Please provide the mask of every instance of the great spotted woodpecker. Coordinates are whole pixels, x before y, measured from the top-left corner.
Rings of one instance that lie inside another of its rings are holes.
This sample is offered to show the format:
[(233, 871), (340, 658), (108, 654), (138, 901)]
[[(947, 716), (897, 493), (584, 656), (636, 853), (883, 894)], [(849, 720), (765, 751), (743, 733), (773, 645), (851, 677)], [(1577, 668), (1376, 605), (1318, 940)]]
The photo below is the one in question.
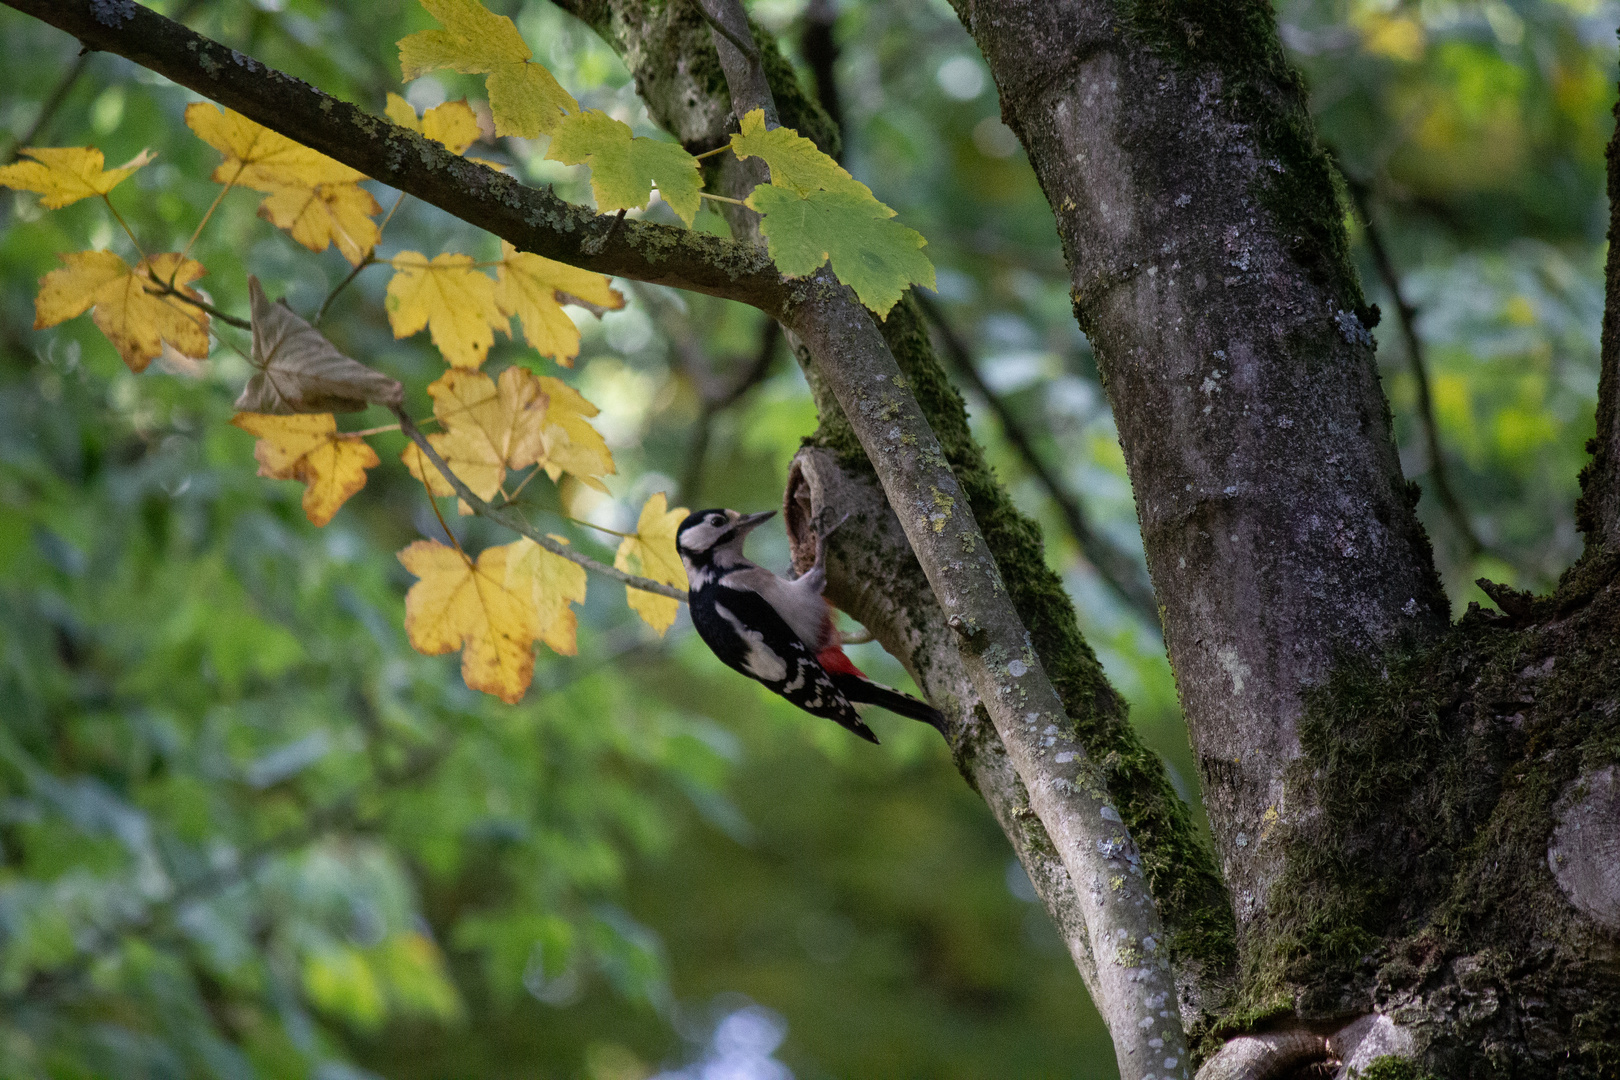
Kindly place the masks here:
[(676, 531), (677, 546), (689, 579), (691, 617), (698, 632), (719, 659), (813, 715), (829, 718), (872, 743), (879, 741), (852, 706), (854, 702), (873, 704), (941, 728), (944, 718), (927, 703), (868, 679), (846, 656), (830, 607), (821, 594), (825, 585), (824, 535), (813, 568), (792, 581), (749, 561), (742, 552), (747, 534), (774, 515), (774, 511), (745, 515), (732, 510), (711, 509), (689, 514)]

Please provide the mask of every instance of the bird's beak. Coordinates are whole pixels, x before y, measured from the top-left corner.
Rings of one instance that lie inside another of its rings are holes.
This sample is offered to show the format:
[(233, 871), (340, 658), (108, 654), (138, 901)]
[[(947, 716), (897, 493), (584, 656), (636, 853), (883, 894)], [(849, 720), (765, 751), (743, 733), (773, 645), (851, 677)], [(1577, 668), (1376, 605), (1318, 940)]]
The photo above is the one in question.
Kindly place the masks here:
[(766, 521), (775, 516), (776, 511), (772, 510), (739, 517), (734, 526), (735, 534), (739, 537), (744, 536), (752, 530)]

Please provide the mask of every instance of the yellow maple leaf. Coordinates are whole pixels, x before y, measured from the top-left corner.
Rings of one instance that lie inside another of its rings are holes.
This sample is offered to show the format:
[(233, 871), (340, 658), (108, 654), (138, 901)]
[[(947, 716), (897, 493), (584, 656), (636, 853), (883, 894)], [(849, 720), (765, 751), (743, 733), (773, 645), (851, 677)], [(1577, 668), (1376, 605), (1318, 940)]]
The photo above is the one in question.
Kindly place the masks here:
[(206, 358), (209, 351), (208, 314), (173, 297), (164, 296), (151, 274), (192, 299), (202, 299), (188, 284), (206, 272), (200, 263), (171, 252), (152, 256), (131, 268), (117, 255), (108, 251), (85, 251), (60, 255), (66, 265), (43, 276), (36, 300), (35, 330), (53, 326), (93, 308), (92, 318), (133, 372), (140, 372), (161, 353), (165, 341), (187, 357)]
[(580, 337), (578, 328), (562, 308), (563, 303), (575, 298), (597, 308), (618, 309), (625, 306), (625, 297), (612, 287), (607, 276), (583, 270), (531, 253), (520, 252), (508, 242), (503, 242), (503, 258), (497, 269), (495, 300), (503, 315), (519, 317), (529, 346), (570, 368), (578, 353)]
[[(428, 387), (435, 413), (445, 430), (427, 437), (433, 447), (463, 482), (481, 498), (490, 499), (500, 490), (508, 470), (536, 464), (544, 450), (544, 426), (548, 402), (535, 376), (526, 369), (515, 365), (502, 372), (498, 383), (482, 373), (451, 370)], [(452, 486), (414, 444), (408, 446), (402, 458), (408, 469), (437, 496), (454, 494)], [(461, 513), (471, 513), (473, 508), (462, 503)]]
[(403, 251), (389, 261), (396, 271), (387, 288), (385, 304), (395, 338), (404, 338), (428, 326), (433, 342), (449, 364), (457, 368), (476, 369), (482, 365), (494, 340), (493, 328), (509, 329), (510, 317), (502, 314), (495, 301), (495, 281), (474, 268), (474, 260), (465, 254), (443, 253), (430, 260), (417, 251)]
[(544, 452), (541, 460), (548, 475), (554, 482), (566, 471), (592, 488), (607, 493), (607, 487), (598, 477), (616, 472), (612, 456), (602, 436), (589, 422), (589, 418), (598, 415), (599, 410), (570, 386), (555, 377), (543, 376), (537, 380), (548, 400), (543, 434)]
[(106, 194), (156, 155), (150, 150), (144, 151), (121, 167), (105, 171), (103, 152), (91, 147), (45, 148), (26, 147), (17, 152), (24, 160), (0, 168), (0, 186), (36, 192), (42, 196), (41, 205), (50, 209), (62, 208), (86, 197)]
[(301, 504), (309, 520), (318, 527), (327, 524), (346, 500), (366, 486), (366, 470), (380, 464), (374, 449), (361, 439), (338, 432), (333, 414), (278, 415), (240, 412), (232, 416), (232, 424), (258, 437), (254, 450), (261, 478), (296, 479), (307, 485)]
[[(636, 533), (623, 539), (616, 553), (614, 565), (620, 570), (684, 589), (688, 587), (688, 580), (675, 543), (676, 529), (689, 512), (684, 506), (668, 509), (665, 493), (659, 492), (648, 498), (640, 513)], [(673, 623), (679, 610), (679, 601), (626, 586), (628, 604), (644, 621), (662, 636)]]
[(510, 18), (490, 13), (478, 0), (422, 0), (422, 6), (445, 26), (441, 29), (421, 31), (398, 41), (403, 81), (409, 82), (430, 71), (445, 67), (467, 74), (487, 74), (486, 87), (497, 136), (514, 135), (528, 139), (552, 131), (565, 115), (579, 111), (577, 102), (542, 65), (531, 62), (532, 53)]
[(380, 228), (372, 218), (381, 210), (374, 197), (356, 184), (323, 184), (312, 188), (282, 188), (268, 195), (259, 206), (259, 215), (290, 234), (294, 240), (314, 252), (324, 251), (329, 244), (335, 244), (351, 265), (359, 265), (380, 239)]
[(411, 646), (426, 656), (462, 650), (462, 675), (468, 687), (494, 695), (511, 705), (522, 699), (532, 677), (534, 660), (533, 643), (540, 635), (536, 607), (530, 597), (507, 587), (509, 559), (516, 544), (486, 548), (474, 563), (458, 550), (430, 540), (418, 540), (397, 554), (405, 568), (420, 579), (407, 591), (405, 625)]
[[(514, 544), (507, 561), (507, 587), (519, 595), (531, 597), (535, 608), (540, 640), (560, 655), (577, 655), (577, 616), (571, 605), (585, 602), (587, 581), (584, 567), (549, 551), (531, 539), (523, 538)], [(551, 539), (564, 544), (569, 543), (564, 538), (552, 535)]]
[(429, 109), (419, 118), (413, 107), (400, 95), (388, 92), (385, 113), (393, 122), (445, 145), (453, 154), (463, 154), (469, 146), (480, 138), (481, 132), (475, 114), (465, 101), (447, 102)]
[(291, 234), (297, 242), (318, 253), (334, 242), (350, 264), (359, 265), (381, 236), (373, 217), (381, 210), (372, 195), (357, 184), (366, 175), (232, 111), (199, 102), (186, 107), (185, 121), (198, 136), (225, 156), (211, 176), (216, 182), (247, 187), (268, 194), (259, 209), (260, 215)]
[(312, 187), (322, 184), (353, 183), (365, 178), (364, 174), (230, 110), (222, 110), (208, 102), (197, 102), (187, 106), (184, 116), (186, 123), (198, 137), (220, 152), (225, 158), (212, 174), (214, 182), (242, 186), (265, 192), (272, 192), (284, 187)]

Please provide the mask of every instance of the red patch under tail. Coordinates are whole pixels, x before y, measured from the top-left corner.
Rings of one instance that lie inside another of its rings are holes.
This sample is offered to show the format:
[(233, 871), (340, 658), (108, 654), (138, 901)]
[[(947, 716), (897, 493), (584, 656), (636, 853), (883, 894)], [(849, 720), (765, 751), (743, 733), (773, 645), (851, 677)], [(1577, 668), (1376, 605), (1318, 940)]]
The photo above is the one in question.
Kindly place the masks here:
[(843, 651), (840, 645), (832, 645), (821, 650), (817, 655), (817, 660), (828, 673), (839, 675), (851, 675), (865, 679), (865, 674), (858, 669)]

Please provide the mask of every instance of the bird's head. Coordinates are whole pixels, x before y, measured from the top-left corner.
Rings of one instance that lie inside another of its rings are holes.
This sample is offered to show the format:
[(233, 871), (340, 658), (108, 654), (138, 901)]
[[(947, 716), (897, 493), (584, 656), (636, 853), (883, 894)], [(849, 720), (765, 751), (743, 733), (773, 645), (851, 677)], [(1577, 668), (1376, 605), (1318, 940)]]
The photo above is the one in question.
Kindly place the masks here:
[(677, 529), (676, 540), (678, 551), (687, 565), (689, 576), (694, 578), (692, 588), (701, 587), (697, 579), (705, 568), (715, 566), (725, 569), (744, 562), (742, 551), (747, 533), (775, 515), (775, 510), (747, 515), (728, 509), (710, 509), (691, 513)]

